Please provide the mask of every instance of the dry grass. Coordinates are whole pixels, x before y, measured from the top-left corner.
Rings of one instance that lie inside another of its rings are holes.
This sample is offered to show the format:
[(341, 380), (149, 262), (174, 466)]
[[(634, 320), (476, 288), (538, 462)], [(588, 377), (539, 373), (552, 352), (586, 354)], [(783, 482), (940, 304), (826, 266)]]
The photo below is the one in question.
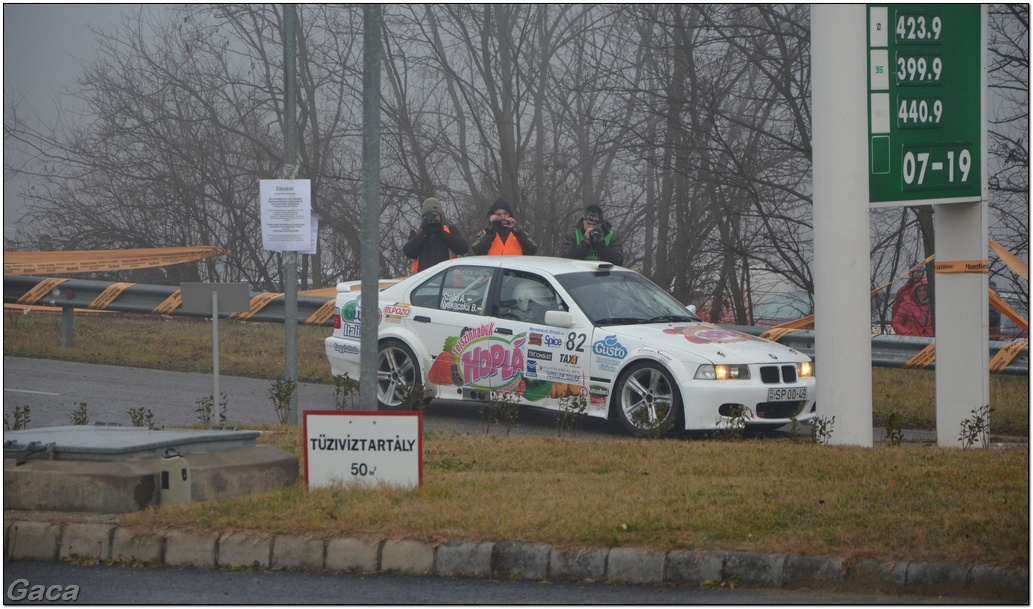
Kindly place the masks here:
[[(127, 514), (123, 524), (151, 531), (175, 527), (206, 533), (234, 530), (261, 536), (277, 533), (423, 540), (427, 542), (515, 540), (567, 547), (629, 546), (650, 549), (738, 550), (892, 560), (940, 561), (993, 564), (1012, 568), (1028, 566), (1029, 514), (1028, 452), (1024, 450), (956, 450), (912, 446), (869, 449), (784, 442), (601, 440), (437, 434), (424, 439), (424, 484), (417, 490), (334, 488), (306, 491), (303, 481), (279, 492)], [(281, 429), (263, 435), (263, 440), (303, 457), (300, 429)]]
[[(77, 316), (74, 325), (74, 347), (60, 348), (60, 315), (23, 315), (4, 313), (4, 355), (64, 360), (194, 372), (210, 372), (212, 367), (211, 323), (183, 318), (158, 319), (146, 316), (90, 315)], [(220, 322), (220, 370), (222, 374), (271, 379), (283, 377), (283, 326), (278, 324), (233, 322), (224, 320)], [(896, 413), (905, 428), (935, 428), (935, 372), (930, 371), (875, 368), (873, 372), (873, 418), (876, 426), (884, 426), (891, 413)], [(1029, 435), (1029, 377), (990, 375), (991, 428), (994, 433)], [(300, 326), (299, 331), (299, 380), (307, 382), (331, 383), (332, 379), (323, 348), (323, 339), (330, 334), (329, 328)]]

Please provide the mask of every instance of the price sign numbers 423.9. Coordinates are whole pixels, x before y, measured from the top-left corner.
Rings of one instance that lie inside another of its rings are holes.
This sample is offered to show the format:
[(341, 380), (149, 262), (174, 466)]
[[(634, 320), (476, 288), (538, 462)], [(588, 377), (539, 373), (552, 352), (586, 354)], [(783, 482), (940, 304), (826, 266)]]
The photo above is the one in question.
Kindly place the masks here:
[(942, 20), (940, 14), (930, 13), (907, 13), (901, 12), (896, 15), (895, 35), (897, 43), (933, 43), (939, 41), (942, 31)]

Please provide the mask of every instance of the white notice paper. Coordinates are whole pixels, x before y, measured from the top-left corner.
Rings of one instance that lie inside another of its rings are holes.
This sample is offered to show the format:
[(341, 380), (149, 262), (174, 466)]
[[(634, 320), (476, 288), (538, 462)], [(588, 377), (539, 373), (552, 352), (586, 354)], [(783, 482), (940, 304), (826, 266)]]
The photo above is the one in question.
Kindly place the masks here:
[(311, 246), (311, 180), (260, 180), (260, 193), (263, 248), (272, 251), (308, 251)]

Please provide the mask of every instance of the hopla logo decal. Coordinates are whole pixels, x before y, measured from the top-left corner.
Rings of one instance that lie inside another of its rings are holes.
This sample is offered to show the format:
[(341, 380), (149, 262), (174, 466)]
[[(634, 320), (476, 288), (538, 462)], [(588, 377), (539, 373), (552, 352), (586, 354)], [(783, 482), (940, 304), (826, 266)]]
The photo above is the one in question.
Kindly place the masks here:
[(626, 348), (618, 342), (616, 335), (610, 335), (604, 339), (594, 343), (592, 349), (594, 354), (621, 359), (625, 358), (628, 352)]
[(723, 344), (755, 340), (760, 340), (755, 337), (741, 333), (717, 328), (713, 328), (694, 326), (684, 326), (665, 329), (664, 333), (677, 335), (682, 334), (689, 341), (696, 344)]
[[(525, 355), (524, 350), (527, 339), (527, 334), (518, 334), (510, 342), (493, 334), (493, 324), (486, 324), (463, 334), (451, 351), (458, 360), (463, 385), (479, 388), (505, 389), (504, 383), (508, 381), (518, 381), (525, 368)], [(493, 377), (497, 380), (489, 382)]]

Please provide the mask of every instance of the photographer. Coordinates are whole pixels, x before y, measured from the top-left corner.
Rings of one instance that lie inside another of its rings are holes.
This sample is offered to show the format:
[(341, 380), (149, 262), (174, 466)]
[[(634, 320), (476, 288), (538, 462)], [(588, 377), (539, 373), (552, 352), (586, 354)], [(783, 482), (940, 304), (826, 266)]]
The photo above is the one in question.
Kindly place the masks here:
[(469, 247), (465, 239), (451, 233), (450, 226), (443, 221), (441, 204), (437, 198), (432, 197), (425, 200), (422, 206), (422, 220), (420, 228), (412, 230), (408, 241), (402, 248), (404, 254), (413, 261), (411, 270), (412, 274), (444, 261), (467, 253)]
[(524, 230), (517, 225), (517, 220), (513, 217), (512, 209), (506, 200), (499, 198), (490, 207), (487, 214), (489, 225), (485, 228), (471, 247), (471, 251), (477, 255), (534, 255), (537, 251), (538, 245)]
[(586, 207), (581, 218), (574, 227), (573, 235), (568, 234), (566, 238), (566, 246), (562, 257), (586, 260), (599, 260), (622, 266), (624, 258), (622, 245), (617, 235), (608, 222), (604, 219), (601, 207), (593, 204)]

